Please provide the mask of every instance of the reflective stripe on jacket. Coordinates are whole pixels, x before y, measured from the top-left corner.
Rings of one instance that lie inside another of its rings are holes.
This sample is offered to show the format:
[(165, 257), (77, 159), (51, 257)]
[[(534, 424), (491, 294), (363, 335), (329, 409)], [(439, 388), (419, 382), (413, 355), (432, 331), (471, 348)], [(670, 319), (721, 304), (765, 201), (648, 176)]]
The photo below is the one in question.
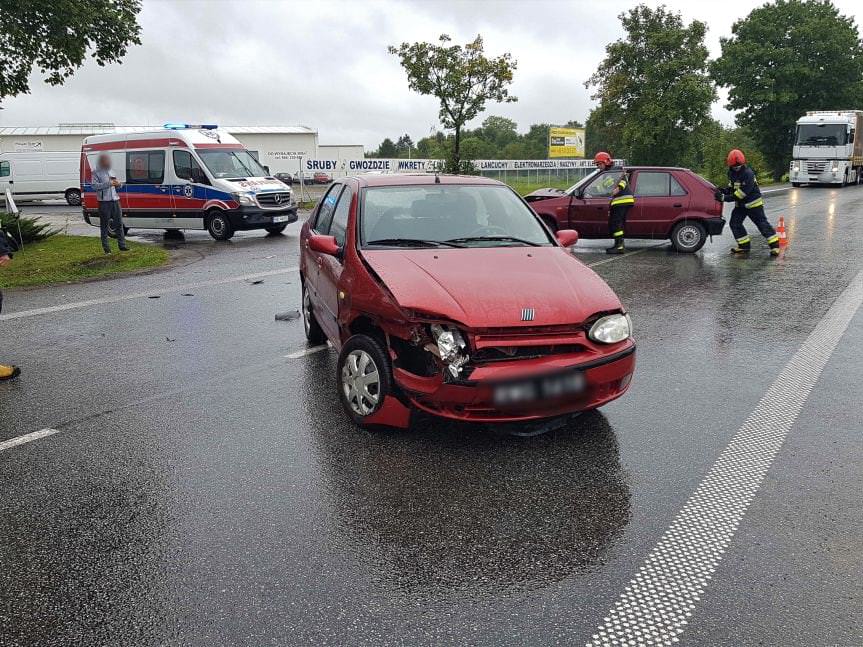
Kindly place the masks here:
[(631, 205), (635, 203), (635, 198), (632, 192), (625, 174), (619, 178), (619, 180), (616, 185), (615, 192), (612, 196), (610, 202), (610, 206), (627, 205)]
[(761, 192), (754, 171), (748, 166), (742, 165), (740, 169), (736, 171), (730, 167), (728, 172), (729, 184), (729, 193), (735, 200), (738, 205), (750, 209), (760, 207), (764, 204)]

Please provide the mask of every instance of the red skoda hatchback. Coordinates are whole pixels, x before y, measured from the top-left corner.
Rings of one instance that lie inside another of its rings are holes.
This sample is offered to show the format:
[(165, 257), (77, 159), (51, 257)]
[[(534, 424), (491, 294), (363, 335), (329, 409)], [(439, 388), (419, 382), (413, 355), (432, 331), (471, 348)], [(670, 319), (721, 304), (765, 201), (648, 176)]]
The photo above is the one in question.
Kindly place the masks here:
[(347, 414), (359, 425), (409, 426), (410, 412), (416, 409), (447, 418), (480, 422), (530, 421), (596, 408), (622, 395), (629, 386), (636, 359), (630, 320), (616, 295), (602, 279), (568, 252), (579, 236), (570, 229), (553, 234), (519, 196), (503, 183), (480, 177), (417, 175), (371, 175), (339, 179), (329, 188), (301, 230), (302, 303), (306, 335), (312, 344), (329, 340), (339, 352), (337, 375), (338, 395)]

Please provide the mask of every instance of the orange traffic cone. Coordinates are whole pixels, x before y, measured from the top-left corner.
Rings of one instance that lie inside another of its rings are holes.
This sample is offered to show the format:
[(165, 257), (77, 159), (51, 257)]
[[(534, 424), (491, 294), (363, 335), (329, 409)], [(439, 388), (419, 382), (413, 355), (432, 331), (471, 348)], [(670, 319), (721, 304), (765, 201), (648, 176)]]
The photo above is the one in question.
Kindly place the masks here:
[(779, 237), (779, 247), (786, 247), (788, 243), (785, 225), (784, 216), (780, 216), (778, 225), (776, 230)]

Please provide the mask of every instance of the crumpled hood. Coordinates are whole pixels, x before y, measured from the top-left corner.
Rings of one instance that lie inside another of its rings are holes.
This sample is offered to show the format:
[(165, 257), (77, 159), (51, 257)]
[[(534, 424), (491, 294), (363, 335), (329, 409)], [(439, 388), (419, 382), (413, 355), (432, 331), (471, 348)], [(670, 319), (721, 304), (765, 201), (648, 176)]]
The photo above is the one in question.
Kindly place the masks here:
[[(457, 249), (362, 250), (362, 255), (393, 295), (401, 307), (447, 318), (473, 328), (561, 325), (580, 323), (597, 312), (621, 309), (620, 301), (604, 280), (561, 247), (498, 247), (494, 248)], [(534, 320), (522, 321), (522, 309), (534, 309)]]
[(542, 188), (528, 194), (523, 198), (528, 202), (533, 202), (547, 199), (556, 198), (566, 195), (566, 191), (555, 188)]

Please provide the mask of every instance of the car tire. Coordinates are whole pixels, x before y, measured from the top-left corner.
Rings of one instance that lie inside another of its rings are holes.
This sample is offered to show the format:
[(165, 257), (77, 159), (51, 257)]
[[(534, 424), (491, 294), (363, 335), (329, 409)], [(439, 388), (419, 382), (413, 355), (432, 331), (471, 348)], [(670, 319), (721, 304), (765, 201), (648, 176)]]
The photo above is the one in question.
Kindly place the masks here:
[(369, 427), (368, 418), (379, 410), (386, 396), (391, 393), (392, 377), (392, 369), (389, 357), (377, 340), (367, 335), (357, 334), (347, 340), (338, 357), (336, 376), (340, 401), (346, 413), (356, 425), (365, 428)]
[(792, 182), (792, 187), (797, 188), (799, 188), (801, 185), (801, 183), (799, 182)]
[(211, 211), (207, 219), (207, 230), (214, 239), (218, 241), (226, 241), (233, 237), (234, 233), (234, 229), (226, 213), (218, 210)]
[(326, 342), (326, 337), (315, 317), (308, 291), (304, 283), (303, 283), (301, 295), (303, 320), (306, 339), (311, 345), (319, 345)]
[(703, 224), (697, 221), (689, 220), (678, 223), (673, 229), (671, 235), (671, 241), (675, 250), (682, 253), (695, 253), (704, 245), (707, 239), (707, 232)]
[(65, 199), (68, 205), (73, 206), (79, 206), (82, 204), (82, 200), (81, 191), (78, 189), (70, 189), (65, 192)]
[(265, 226), (265, 230), (270, 234), (280, 234), (287, 228), (287, 223), (280, 224), (266, 227)]

